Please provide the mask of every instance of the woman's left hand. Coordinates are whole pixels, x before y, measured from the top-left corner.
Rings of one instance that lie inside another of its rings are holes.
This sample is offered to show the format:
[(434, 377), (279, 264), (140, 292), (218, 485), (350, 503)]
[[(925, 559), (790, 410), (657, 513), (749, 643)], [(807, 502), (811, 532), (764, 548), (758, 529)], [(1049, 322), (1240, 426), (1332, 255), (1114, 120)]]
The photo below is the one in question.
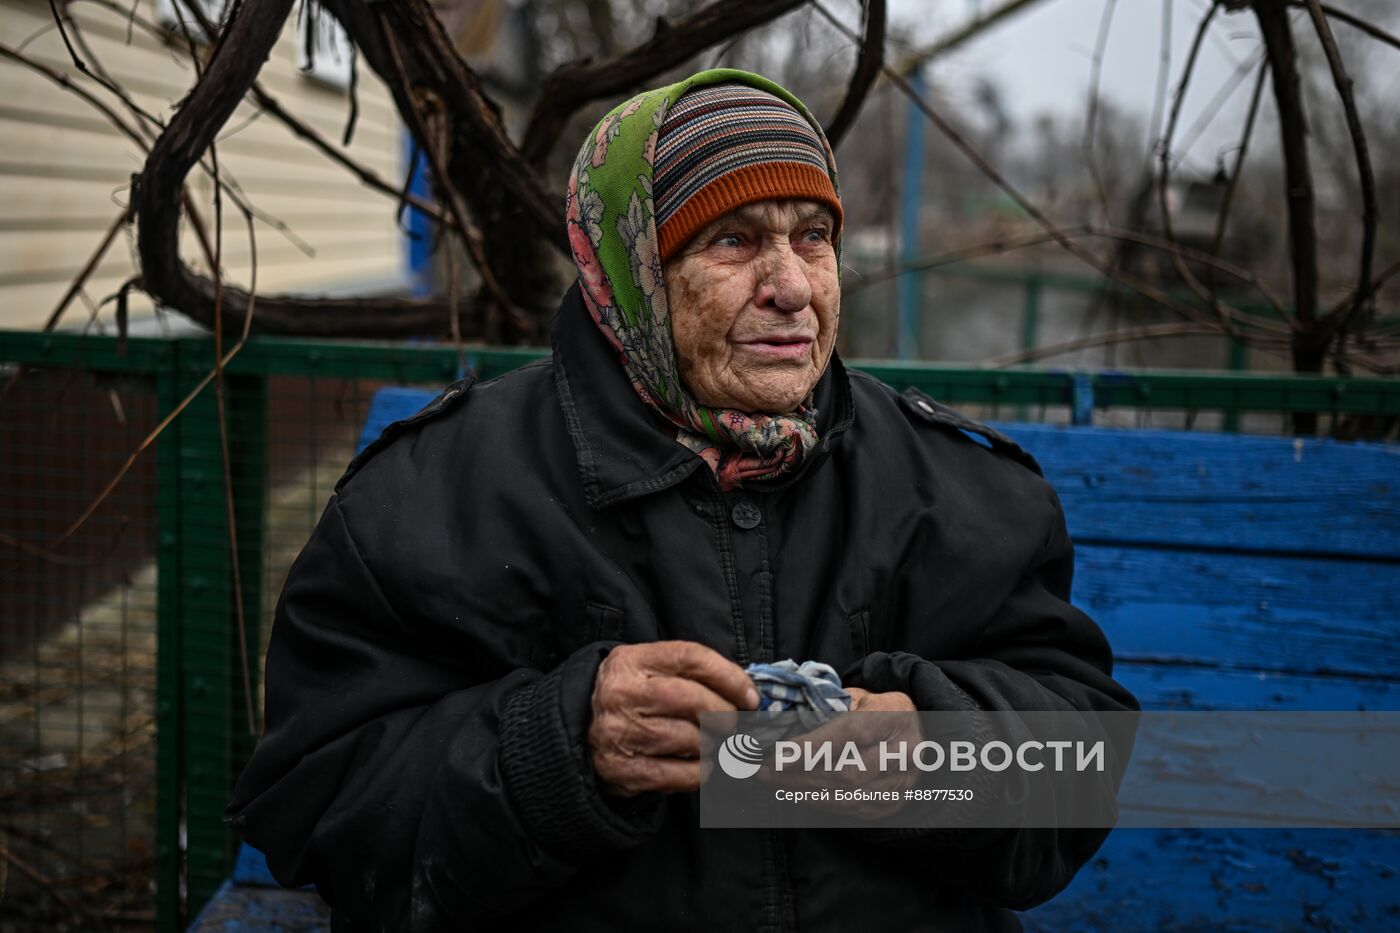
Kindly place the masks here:
[(911, 697), (902, 692), (872, 693), (857, 687), (844, 688), (852, 700), (851, 711), (879, 711), (918, 712)]

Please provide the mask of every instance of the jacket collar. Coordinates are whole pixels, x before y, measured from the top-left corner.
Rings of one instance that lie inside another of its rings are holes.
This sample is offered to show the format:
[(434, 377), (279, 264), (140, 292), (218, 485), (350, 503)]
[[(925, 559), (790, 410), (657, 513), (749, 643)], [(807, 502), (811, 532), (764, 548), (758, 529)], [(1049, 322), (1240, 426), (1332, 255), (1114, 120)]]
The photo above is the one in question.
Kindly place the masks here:
[[(595, 510), (665, 489), (684, 480), (698, 469), (709, 471), (700, 457), (674, 440), (675, 426), (639, 399), (614, 351), (591, 318), (576, 282), (563, 299), (553, 324), (553, 368), (558, 397), (575, 450), (587, 500)], [(797, 470), (772, 480), (750, 483), (744, 487), (758, 492), (776, 490), (798, 481), (821, 464), (855, 420), (849, 380), (844, 366), (835, 352), (815, 391), (819, 441)]]

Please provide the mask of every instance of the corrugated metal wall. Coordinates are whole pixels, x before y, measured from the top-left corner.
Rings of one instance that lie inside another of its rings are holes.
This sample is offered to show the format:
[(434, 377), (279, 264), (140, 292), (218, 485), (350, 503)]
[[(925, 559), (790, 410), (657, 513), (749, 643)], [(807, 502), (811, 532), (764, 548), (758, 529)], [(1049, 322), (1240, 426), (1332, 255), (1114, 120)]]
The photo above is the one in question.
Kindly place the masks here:
[[(0, 59), (0, 328), (39, 327), (127, 201), (131, 176), (144, 162), (139, 146), (117, 132), (98, 111), (44, 77), (19, 64)], [(291, 237), (265, 222), (257, 225), (258, 292), (384, 289), (403, 280), (403, 241), (393, 222), (393, 201), (368, 189), (271, 118), (245, 101), (226, 127), (217, 149), (224, 178), (238, 182), (256, 208), (288, 225)], [(93, 57), (151, 114), (165, 120), (195, 80), (183, 34), (167, 45), (138, 25), (129, 35), (123, 2), (75, 3), (69, 9)], [(298, 26), (293, 16), (261, 76), (262, 86), (288, 109), (338, 145), (350, 109), (347, 91), (306, 77), (298, 69)], [(0, 42), (25, 53), (96, 94), (133, 123), (117, 99), (74, 67), (44, 0), (0, 0)], [(368, 67), (359, 67), (359, 115), (349, 154), (393, 184), (402, 179), (404, 152), (401, 125), (386, 87)], [(94, 303), (113, 293), (134, 271), (131, 237), (125, 233), (113, 245), (85, 290)], [(246, 285), (250, 272), (248, 236), (242, 217), (225, 198), (223, 260), (230, 280)], [(197, 169), (188, 181), (208, 223), (212, 223), (212, 181)], [(186, 230), (182, 252), (190, 266), (208, 272), (192, 232)], [(82, 326), (89, 318), (90, 306), (80, 299), (64, 314), (63, 327)], [(156, 23), (158, 0), (136, 0), (137, 16)], [(132, 319), (152, 314), (148, 299), (133, 301)], [(112, 321), (113, 305), (103, 308), (102, 319)]]

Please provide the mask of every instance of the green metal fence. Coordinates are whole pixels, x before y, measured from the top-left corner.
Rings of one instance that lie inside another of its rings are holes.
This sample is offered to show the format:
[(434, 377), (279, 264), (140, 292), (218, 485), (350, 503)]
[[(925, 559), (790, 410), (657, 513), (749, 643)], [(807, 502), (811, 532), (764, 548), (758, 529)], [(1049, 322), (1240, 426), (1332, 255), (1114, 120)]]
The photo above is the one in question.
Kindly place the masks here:
[[(440, 387), (464, 365), (487, 379), (541, 356), (541, 350), (357, 344), (254, 338), (228, 363), (224, 385), (229, 467), (227, 478), (214, 388), (194, 392), (214, 367), (214, 346), (208, 338), (167, 340), (0, 331), (0, 673), (0, 930), (180, 928), (228, 875), (236, 843), (220, 821), (232, 784), (260, 729), (259, 673), (267, 626), (287, 569), (311, 531), (358, 438), (374, 390), (389, 383)], [(857, 360), (854, 365), (897, 387), (915, 386), (980, 418), (1282, 432), (1291, 412), (1310, 411), (1381, 436), (1400, 423), (1400, 380), (1180, 372), (1079, 372), (1044, 369), (997, 370)], [(188, 404), (135, 459), (144, 440), (187, 399)], [(109, 485), (107, 497), (76, 530), (72, 527)], [(231, 489), (237, 546), (231, 541), (227, 489)]]

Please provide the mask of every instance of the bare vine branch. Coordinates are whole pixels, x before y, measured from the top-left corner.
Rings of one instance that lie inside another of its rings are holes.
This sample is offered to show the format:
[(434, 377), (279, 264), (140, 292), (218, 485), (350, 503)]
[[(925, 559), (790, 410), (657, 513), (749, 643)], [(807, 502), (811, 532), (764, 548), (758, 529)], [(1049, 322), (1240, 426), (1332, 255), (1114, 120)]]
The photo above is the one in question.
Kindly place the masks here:
[(865, 0), (863, 7), (865, 14), (864, 32), (856, 65), (840, 108), (825, 128), (825, 133), (831, 146), (835, 149), (854, 123), (868, 93), (880, 73), (884, 60), (884, 49), (887, 13), (887, 0)]
[[(1194, 308), (1177, 300), (1159, 288), (1107, 262), (1081, 246), (1017, 188), (994, 166), (924, 98), (917, 93), (902, 76), (887, 66), (882, 70), (886, 76), (982, 174), (988, 178), (1050, 235), (1053, 242), (1069, 253), (1113, 280), (1187, 319), (1200, 324), (1214, 323)], [(839, 30), (851, 38), (855, 38), (847, 27), (819, 6), (818, 10)]]
[[(177, 308), (203, 325), (214, 327), (214, 282), (191, 271), (180, 259), (178, 229), (184, 180), (243, 97), (281, 31), (293, 0), (245, 0), (226, 28), (222, 42), (196, 86), (156, 141), (134, 189), (132, 203), (141, 226), (138, 241), (143, 287), (166, 306)], [(257, 301), (257, 330), (268, 333), (355, 336), (434, 336), (448, 333), (449, 306), (441, 300), (385, 299), (324, 299), (285, 297)], [(248, 292), (225, 284), (220, 288), (221, 327), (231, 332), (242, 329), (237, 322), (250, 320), (252, 305)]]
[(1001, 5), (975, 18), (953, 32), (910, 54), (891, 69), (899, 76), (907, 77), (923, 64), (952, 51), (996, 25), (1033, 7), (1040, 0), (1006, 0)]
[[(1248, 270), (1212, 254), (1136, 231), (1091, 225), (1061, 228), (1055, 232), (1028, 235), (1014, 238), (998, 238), (989, 242), (864, 274), (859, 282), (845, 288), (844, 294), (849, 296), (881, 282), (910, 272), (925, 271), (973, 259), (1056, 242), (1060, 236), (1071, 238), (1096, 238), (1132, 243), (1160, 251), (1174, 253), (1224, 273), (1250, 286), (1286, 321), (1291, 323), (1293, 317), (1267, 283)], [(1242, 315), (1236, 322), (1237, 326), (1253, 326), (1276, 335), (1286, 334), (1288, 329), (1269, 322), (1262, 322), (1250, 315)]]
[(652, 39), (602, 63), (572, 62), (557, 69), (544, 80), (538, 103), (528, 125), (521, 150), (529, 165), (540, 166), (553, 148), (568, 118), (590, 101), (622, 95), (678, 63), (737, 34), (758, 27), (803, 4), (807, 0), (716, 0), (672, 24), (661, 20)]
[(1319, 275), (1314, 207), (1314, 192), (1306, 140), (1307, 132), (1297, 61), (1297, 52), (1285, 5), (1275, 0), (1251, 0), (1251, 6), (1260, 25), (1267, 53), (1279, 119), (1287, 189), (1286, 201), (1289, 215), (1289, 233), (1293, 266), (1294, 308), (1300, 327), (1294, 346), (1294, 366), (1298, 372), (1320, 372), (1324, 358), (1325, 342), (1319, 341), (1316, 329)]
[[(417, 101), (410, 96), (410, 111), (407, 115), (412, 130), (427, 154), (434, 174), (433, 181), (445, 195), (451, 213), (452, 225), (460, 235), (486, 287), (505, 308), (512, 303), (496, 279), (483, 250), (481, 233), (471, 221), (461, 195), (457, 190), (447, 169), (447, 141), (443, 133), (434, 133), (429, 126), (429, 119)], [(406, 81), (407, 74), (402, 57), (392, 32), (382, 20), (382, 38), (396, 73), (401, 80)], [(448, 325), (454, 335), (460, 333), (454, 302), (452, 322)]]
[(1331, 315), (1322, 323), (1325, 338), (1338, 337), (1338, 347), (1344, 346), (1346, 329), (1362, 316), (1373, 295), (1372, 278), (1379, 212), (1375, 177), (1366, 136), (1361, 121), (1354, 94), (1354, 82), (1346, 70), (1326, 16), (1318, 0), (1307, 0), (1308, 9), (1325, 53), (1338, 95), (1342, 103), (1356, 162), (1362, 197), (1362, 236), (1357, 289), (1350, 307), (1345, 313)]
[(67, 75), (31, 58), (27, 55), (0, 42), (0, 58), (11, 60), (42, 75), (94, 108), (123, 135), (145, 152), (149, 149), (146, 139), (135, 129), (126, 123), (119, 114), (103, 101), (74, 81)]
[[(1216, 217), (1209, 255), (1219, 257), (1230, 215), (1242, 170), (1248, 151), (1256, 122), (1265, 83), (1268, 77), (1267, 62), (1261, 61), (1258, 75), (1252, 93), (1241, 138)], [(1206, 285), (1213, 296), (1217, 292), (1213, 267), (1207, 274)], [(1296, 320), (1290, 316), (1290, 323), (1296, 327)]]
[[(1400, 38), (1377, 26), (1373, 23), (1361, 17), (1331, 5), (1321, 4), (1320, 8), (1327, 17), (1357, 29), (1378, 40), (1400, 50)], [(1298, 8), (1310, 8), (1312, 0), (1289, 0), (1289, 5)]]
[[(1159, 166), (1156, 185), (1159, 213), (1165, 238), (1173, 246), (1177, 245), (1167, 193), (1170, 173), (1171, 145), (1202, 44), (1212, 22), (1220, 7), (1219, 2), (1212, 2), (1199, 23), (1191, 44), (1159, 148)], [(1218, 293), (1202, 284), (1183, 260), (1181, 251), (1172, 249), (1169, 254), (1174, 267), (1188, 287), (1207, 303), (1215, 313), (1223, 330), (1233, 338), (1239, 339), (1232, 318), (1235, 312), (1219, 299)]]
[(1081, 147), (1098, 197), (1105, 222), (1111, 222), (1109, 199), (1097, 155), (1097, 126), (1100, 98), (1102, 66), (1106, 46), (1118, 0), (1105, 0), (1103, 11), (1091, 61), (1090, 85), (1084, 131)]
[(1146, 325), (1084, 336), (989, 358), (983, 361), (983, 365), (996, 368), (1020, 364), (1079, 350), (1119, 343), (1167, 337), (1202, 335), (1209, 336), (1219, 336), (1223, 333), (1218, 326), (1192, 323), (1171, 323), (1167, 324)]

